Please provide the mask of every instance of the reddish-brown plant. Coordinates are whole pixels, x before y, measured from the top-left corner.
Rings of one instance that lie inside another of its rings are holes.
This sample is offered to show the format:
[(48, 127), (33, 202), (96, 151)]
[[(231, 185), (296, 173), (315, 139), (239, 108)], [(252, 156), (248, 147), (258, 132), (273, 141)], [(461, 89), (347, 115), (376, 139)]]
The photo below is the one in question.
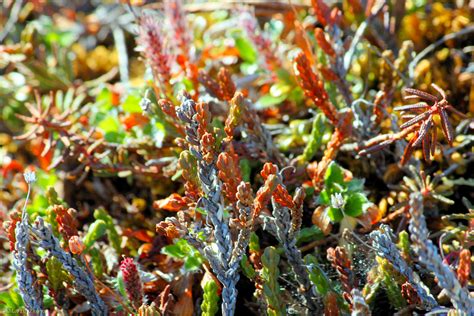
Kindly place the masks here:
[(457, 276), (462, 286), (465, 286), (469, 282), (471, 270), (472, 263), (471, 262), (471, 253), (469, 249), (464, 249), (460, 252), (459, 257), (459, 262), (457, 270)]
[(359, 154), (363, 155), (380, 150), (398, 140), (403, 138), (409, 134), (413, 133), (407, 145), (401, 158), (401, 165), (406, 164), (412, 155), (415, 149), (421, 145), (425, 161), (429, 162), (434, 154), (438, 143), (437, 129), (434, 118), (435, 116), (439, 116), (443, 133), (450, 146), (452, 146), (454, 138), (454, 132), (446, 111), (452, 112), (462, 117), (467, 117), (447, 102), (445, 91), (432, 82), (431, 86), (441, 95), (441, 98), (420, 90), (409, 88), (405, 89), (405, 100), (418, 99), (423, 101), (413, 104), (400, 106), (393, 109), (396, 111), (412, 111), (412, 114), (405, 114), (401, 117), (408, 120), (399, 127), (403, 130), (398, 133), (378, 136), (372, 139), (365, 144)]
[(322, 24), (323, 26), (327, 26), (331, 21), (331, 17), (330, 16), (331, 12), (330, 9), (326, 3), (322, 0), (313, 0), (311, 1), (314, 11), (315, 11), (318, 22)]
[(181, 55), (188, 56), (190, 49), (189, 45), (192, 43), (191, 32), (189, 31), (186, 19), (186, 16), (183, 4), (181, 0), (165, 0), (163, 4), (164, 4), (165, 13), (168, 20), (172, 26), (172, 30), (174, 33), (174, 38), (177, 44), (176, 46), (181, 50)]
[(316, 28), (314, 33), (318, 46), (323, 50), (325, 54), (333, 58), (337, 55), (336, 54), (332, 46), (328, 41), (325, 34), (324, 30), (320, 28)]
[[(405, 89), (406, 96), (404, 98), (405, 100), (416, 99), (424, 100), (418, 103), (396, 107), (393, 109), (396, 111), (412, 111), (414, 114), (403, 115), (402, 117), (409, 120), (400, 126), (402, 130), (414, 125), (420, 126), (418, 130), (411, 139), (406, 151), (410, 151), (409, 147), (415, 148), (422, 144), (424, 159), (428, 162), (435, 151), (437, 143), (437, 131), (434, 120), (434, 116), (437, 115), (440, 117), (441, 125), (444, 135), (451, 147), (454, 139), (454, 132), (446, 111), (454, 112), (459, 115), (465, 116), (448, 103), (445, 92), (434, 83), (430, 85), (441, 95), (441, 99), (431, 94), (420, 90), (409, 88)], [(429, 101), (431, 105), (427, 103)]]
[(326, 295), (324, 303), (324, 315), (327, 316), (339, 316), (339, 310), (337, 302), (337, 297), (338, 297), (336, 293), (331, 291)]
[(260, 28), (257, 20), (254, 14), (248, 11), (245, 11), (241, 14), (240, 19), (243, 29), (246, 31), (247, 35), (260, 53), (264, 56), (265, 64), (268, 70), (276, 70), (281, 66), (281, 62), (278, 57), (277, 57), (273, 48), (272, 42)]
[(85, 246), (81, 239), (80, 240), (79, 236), (72, 236), (68, 241), (68, 246), (71, 253), (78, 255), (83, 254), (81, 253), (85, 250)]
[(300, 52), (295, 59), (294, 68), (299, 80), (298, 81), (306, 96), (311, 99), (318, 108), (322, 111), (332, 124), (336, 126), (339, 121), (339, 114), (336, 108), (329, 100), (328, 95), (324, 87), (323, 81), (319, 79), (312, 69), (309, 60), (303, 52)]
[(343, 286), (344, 292), (344, 297), (350, 304), (351, 300), (351, 294), (352, 289), (357, 287), (357, 280), (353, 271), (352, 270), (351, 261), (345, 248), (339, 246), (335, 248), (328, 248), (327, 253), (327, 258), (331, 263), (334, 268), (338, 273), (340, 279)]
[(416, 290), (411, 283), (407, 282), (406, 281), (403, 285), (402, 283), (401, 292), (403, 297), (407, 300), (408, 304), (413, 305), (417, 305), (421, 302)]
[(258, 190), (256, 195), (255, 202), (255, 208), (254, 217), (257, 218), (261, 211), (265, 209), (269, 202), (278, 184), (276, 174), (276, 166), (270, 163), (266, 163), (263, 168), (260, 174), (261, 174), (265, 181), (264, 185)]
[(233, 98), (236, 91), (236, 87), (231, 77), (231, 73), (227, 70), (227, 68), (222, 67), (219, 71), (217, 78), (218, 80), (220, 89), (222, 93), (222, 98), (227, 101), (229, 101)]
[(308, 165), (307, 170), (310, 177), (313, 185), (316, 191), (317, 192), (321, 191), (323, 185), (324, 179), (324, 175), (329, 165), (335, 158), (339, 150), (344, 143), (345, 140), (351, 135), (352, 131), (352, 122), (353, 116), (351, 111), (349, 111), (344, 113), (334, 132), (331, 137), (326, 149), (323, 157), (319, 163), (314, 162)]
[(153, 202), (153, 207), (158, 210), (165, 210), (173, 212), (177, 212), (177, 211), (181, 210), (187, 206), (187, 203), (185, 199), (178, 194), (176, 193), (172, 193), (171, 195), (164, 199), (158, 200)]
[(7, 224), (6, 232), (7, 230), (7, 236), (9, 241), (10, 251), (13, 251), (15, 248), (16, 236), (15, 231), (17, 224), (20, 220), (22, 215), (18, 212), (12, 212), (9, 217), (11, 218), (8, 222), (4, 222)]
[(234, 204), (237, 200), (237, 188), (242, 180), (239, 164), (239, 158), (235, 153), (231, 152), (224, 152), (219, 154), (216, 165), (219, 171), (218, 175), (220, 179), (223, 183), (223, 190), (226, 197), (230, 202)]
[(156, 225), (156, 232), (161, 235), (166, 237), (170, 243), (171, 242), (176, 238), (180, 238), (180, 233), (174, 224), (170, 222), (166, 221), (162, 221)]
[(171, 56), (168, 50), (168, 46), (162, 33), (162, 28), (157, 17), (145, 15), (139, 18), (139, 36), (137, 40), (142, 49), (142, 53), (148, 64), (152, 70), (154, 76), (164, 85), (169, 84), (169, 80), (171, 77)]
[(63, 237), (65, 241), (69, 241), (70, 238), (78, 235), (77, 227), (78, 223), (74, 216), (76, 212), (74, 209), (70, 208), (68, 209), (62, 205), (56, 205), (52, 207), (52, 211), (56, 216), (56, 220), (58, 224), (58, 228)]
[(137, 309), (142, 305), (143, 299), (143, 290), (141, 280), (138, 271), (137, 267), (132, 258), (124, 258), (120, 265), (120, 270), (121, 270), (126, 291), (129, 299), (133, 306)]

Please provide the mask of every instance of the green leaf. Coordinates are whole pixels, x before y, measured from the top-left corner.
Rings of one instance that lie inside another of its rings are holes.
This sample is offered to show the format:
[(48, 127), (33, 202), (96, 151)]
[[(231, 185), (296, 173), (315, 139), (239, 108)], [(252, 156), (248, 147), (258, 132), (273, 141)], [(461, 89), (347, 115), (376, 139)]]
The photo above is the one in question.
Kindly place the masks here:
[(278, 252), (275, 247), (267, 247), (262, 255), (261, 260), (263, 267), (260, 274), (263, 281), (263, 292), (265, 299), (267, 303), (267, 314), (272, 315), (286, 315), (286, 309), (285, 304), (281, 296), (281, 289), (278, 280), (280, 273), (278, 266), (280, 259)]
[(178, 169), (176, 172), (171, 178), (172, 181), (177, 181), (182, 175), (183, 171), (182, 169)]
[(113, 107), (111, 101), (112, 100), (111, 96), (111, 92), (109, 89), (105, 88), (101, 90), (96, 99), (96, 103), (101, 106), (98, 107), (99, 111), (105, 113), (107, 112)]
[(125, 137), (126, 136), (122, 133), (115, 132), (113, 131), (114, 132), (109, 132), (105, 133), (104, 137), (106, 141), (114, 143), (121, 143)]
[(40, 187), (45, 190), (49, 187), (53, 187), (57, 182), (58, 178), (55, 173), (51, 171), (49, 172), (38, 169), (37, 171), (36, 169), (36, 174), (37, 180), (35, 186)]
[(50, 286), (51, 289), (56, 292), (63, 287), (62, 284), (69, 279), (68, 276), (67, 272), (63, 269), (63, 266), (61, 262), (55, 257), (50, 257), (46, 263), (46, 269), (48, 273), (48, 275), (47, 275)]
[(54, 235), (59, 238), (60, 236), (60, 234), (58, 230), (58, 223), (56, 219), (56, 212), (54, 212), (54, 207), (55, 206), (51, 205), (46, 209), (46, 212), (45, 221), (49, 223), (51, 225), (52, 229)]
[[(15, 308), (16, 306), (9, 292), (2, 292), (4, 293), (0, 293), (0, 302), (4, 303), (0, 305), (0, 308), (6, 307), (9, 309)], [(4, 304), (5, 304), (5, 306), (1, 306)]]
[(347, 185), (347, 190), (350, 192), (361, 192), (363, 191), (365, 179), (361, 179), (353, 178)]
[(19, 308), (24, 306), (24, 304), (23, 300), (21, 296), (16, 290), (12, 289), (11, 288), (9, 292), (10, 296), (10, 297), (16, 306), (19, 307)]
[(260, 251), (259, 237), (258, 236), (256, 233), (252, 232), (250, 236), (249, 249), (249, 250), (254, 251)]
[(302, 89), (299, 87), (295, 87), (289, 92), (288, 96), (288, 100), (292, 101), (298, 104), (299, 104), (303, 101), (304, 97), (304, 93)]
[(185, 250), (184, 252), (183, 250), (179, 243), (181, 242), (179, 241), (175, 244), (166, 246), (162, 248), (162, 253), (169, 256), (174, 258), (181, 259), (185, 258), (186, 254)]
[(122, 273), (119, 269), (119, 271), (117, 275), (116, 283), (116, 287), (121, 295), (124, 297), (128, 297), (128, 295), (125, 289), (125, 286)]
[(139, 104), (141, 100), (141, 96), (134, 94), (129, 94), (123, 103), (122, 106), (124, 112), (133, 113), (140, 113), (143, 111), (142, 110)]
[(200, 256), (188, 256), (185, 261), (185, 262), (184, 266), (187, 271), (190, 271), (199, 270), (201, 266), (202, 262), (202, 261)]
[(344, 183), (344, 175), (342, 169), (338, 164), (333, 161), (334, 162), (331, 162), (326, 171), (325, 176), (325, 185), (329, 187), (329, 189), (330, 189), (335, 186), (335, 184), (343, 185)]
[(199, 252), (184, 239), (179, 239), (175, 244), (166, 246), (167, 247), (162, 248), (162, 253), (174, 258), (185, 261), (184, 268), (188, 271), (192, 271), (200, 269), (202, 264), (203, 260)]
[(440, 194), (432, 193), (432, 197), (440, 201), (449, 205), (452, 205), (456, 203), (452, 200)]
[(360, 193), (352, 193), (347, 199), (344, 208), (344, 213), (350, 216), (355, 217), (356, 217), (362, 214), (364, 210), (364, 206), (368, 201), (368, 200), (364, 194)]
[(53, 186), (49, 186), (46, 191), (45, 194), (49, 204), (52, 205), (62, 205), (64, 204), (62, 200), (62, 199), (59, 198), (58, 194), (55, 190)]
[(256, 276), (256, 272), (255, 270), (248, 260), (248, 257), (244, 254), (242, 257), (240, 264), (241, 267), (244, 274), (245, 275), (251, 280), (253, 280)]
[(242, 62), (240, 66), (240, 70), (243, 75), (253, 75), (258, 72), (259, 69), (258, 64), (254, 63)]
[(238, 49), (240, 57), (245, 61), (249, 63), (255, 63), (257, 59), (257, 53), (250, 41), (243, 37), (239, 36), (238, 35), (235, 39), (236, 48)]
[(92, 223), (89, 228), (87, 233), (85, 236), (83, 241), (86, 248), (90, 248), (96, 240), (97, 240), (105, 235), (107, 230), (107, 225), (104, 221), (99, 219)]
[(271, 96), (275, 97), (276, 98), (283, 96), (285, 96), (290, 92), (292, 87), (290, 85), (280, 82), (276, 83), (271, 86), (269, 91)]
[(65, 47), (67, 47), (71, 45), (75, 41), (77, 37), (76, 36), (73, 32), (51, 32), (44, 37), (45, 41), (46, 42), (51, 45), (51, 44), (56, 43), (60, 44), (60, 46)]
[(405, 256), (409, 257), (410, 253), (410, 241), (408, 233), (405, 231), (401, 231), (399, 234), (399, 242), (397, 243), (397, 247), (400, 249), (404, 256), (405, 258)]
[(295, 142), (295, 138), (294, 135), (281, 135), (278, 137), (277, 144), (278, 148), (282, 151), (288, 151), (291, 145)]
[(309, 140), (303, 152), (302, 157), (305, 161), (310, 161), (314, 157), (321, 145), (323, 136), (325, 131), (324, 116), (322, 113), (318, 113), (315, 117), (313, 121), (312, 128)]
[(314, 226), (304, 228), (302, 229), (301, 230), (297, 237), (297, 244), (302, 244), (300, 243), (318, 240), (320, 240), (324, 238), (324, 234), (322, 232), (317, 226), (313, 225)]
[(116, 117), (110, 116), (106, 116), (98, 125), (98, 127), (105, 133), (117, 133), (119, 130), (120, 126), (118, 121)]
[(263, 109), (280, 104), (282, 102), (287, 98), (286, 94), (281, 95), (277, 97), (268, 94), (259, 98), (256, 103), (255, 106), (256, 109)]
[(104, 268), (103, 270), (104, 263), (102, 259), (101, 253), (99, 250), (99, 249), (94, 248), (89, 251), (89, 255), (91, 256), (92, 266), (94, 271), (94, 275), (100, 278), (103, 274), (104, 272)]
[(315, 193), (315, 188), (312, 186), (304, 188), (305, 190), (305, 195), (307, 196), (311, 196), (315, 194), (314, 191)]
[(332, 222), (336, 223), (341, 221), (343, 219), (344, 215), (341, 210), (336, 208), (330, 207), (329, 208), (327, 213)]
[(317, 260), (314, 256), (309, 254), (304, 259), (305, 263), (308, 268), (309, 272), (309, 277), (311, 281), (316, 287), (319, 294), (323, 296), (329, 291), (330, 287), (330, 281), (324, 272), (318, 264)]
[(211, 279), (204, 285), (203, 290), (203, 300), (201, 304), (202, 315), (205, 316), (213, 316), (218, 312), (219, 308), (218, 304), (219, 300), (218, 289), (216, 282)]
[(107, 212), (105, 209), (101, 208), (94, 210), (94, 218), (102, 220), (106, 223), (107, 227), (107, 233), (108, 239), (112, 246), (119, 255), (121, 252), (121, 238), (116, 229), (112, 218)]
[(27, 206), (27, 211), (30, 216), (31, 214), (33, 219), (34, 218), (38, 215), (45, 216), (47, 215), (47, 209), (49, 205), (48, 202), (47, 198), (43, 195), (35, 195), (32, 201), (32, 203)]
[(20, 295), (15, 288), (11, 288), (8, 292), (4, 292), (0, 293), (0, 311), (2, 311), (6, 312), (5, 315), (19, 315), (24, 305), (22, 297)]
[(206, 216), (207, 216), (208, 212), (207, 214), (207, 210), (204, 209), (199, 207), (196, 207), (195, 210), (197, 212)]
[(456, 179), (452, 180), (447, 180), (447, 178), (444, 182), (449, 184), (451, 183), (457, 185), (461, 185), (474, 187), (474, 178), (472, 178), (466, 179), (461, 177), (461, 178)]
[(326, 205), (330, 205), (330, 196), (327, 190), (323, 189), (325, 190), (322, 190), (318, 198), (318, 202), (321, 204)]
[(244, 182), (250, 182), (251, 170), (250, 162), (249, 160), (244, 158), (245, 159), (240, 159), (239, 164), (239, 166), (241, 170), (242, 178)]
[(55, 306), (55, 302), (53, 298), (49, 295), (47, 293), (48, 290), (45, 288), (44, 288), (43, 293), (44, 297), (43, 300), (43, 304), (45, 309), (48, 309), (54, 306)]
[(276, 73), (279, 80), (289, 85), (295, 86), (295, 81), (293, 75), (287, 70), (283, 68), (280, 68), (276, 70)]

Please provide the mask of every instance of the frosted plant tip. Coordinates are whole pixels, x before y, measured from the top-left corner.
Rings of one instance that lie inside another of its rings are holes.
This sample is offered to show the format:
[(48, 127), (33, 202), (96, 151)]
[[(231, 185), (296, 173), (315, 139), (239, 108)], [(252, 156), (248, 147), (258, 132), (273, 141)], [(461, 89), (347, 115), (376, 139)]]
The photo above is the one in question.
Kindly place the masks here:
[(24, 173), (24, 178), (26, 182), (26, 183), (30, 184), (36, 182), (37, 178), (36, 177), (36, 173), (33, 171), (27, 171), (25, 172)]
[(142, 111), (146, 113), (150, 111), (151, 105), (151, 100), (148, 98), (149, 90), (146, 90), (144, 95), (142, 99), (140, 100), (139, 104), (142, 110)]
[(344, 207), (345, 203), (344, 199), (341, 193), (336, 193), (332, 195), (331, 196), (331, 206), (334, 208), (340, 209)]

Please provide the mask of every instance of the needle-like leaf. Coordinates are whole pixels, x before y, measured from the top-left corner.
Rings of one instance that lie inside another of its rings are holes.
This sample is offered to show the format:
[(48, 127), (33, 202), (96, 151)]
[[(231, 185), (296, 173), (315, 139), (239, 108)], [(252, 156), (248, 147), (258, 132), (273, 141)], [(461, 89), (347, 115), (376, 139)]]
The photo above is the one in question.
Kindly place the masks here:
[(447, 140), (450, 145), (451, 147), (453, 142), (454, 136), (453, 129), (449, 121), (449, 119), (445, 110), (441, 108), (440, 110), (439, 108), (439, 113), (440, 115), (442, 128)]
[(394, 111), (403, 111), (421, 109), (427, 108), (430, 106), (425, 102), (420, 102), (414, 104), (399, 106), (394, 108)]
[(421, 114), (417, 116), (416, 116), (410, 120), (406, 122), (399, 127), (402, 129), (404, 129), (419, 122), (423, 120), (428, 116), (431, 114), (429, 112), (425, 112)]
[(405, 88), (404, 90), (406, 94), (408, 94), (409, 95), (405, 96), (405, 99), (411, 99), (415, 97), (429, 101), (436, 102), (439, 100), (434, 96), (426, 92), (420, 90), (409, 88)]

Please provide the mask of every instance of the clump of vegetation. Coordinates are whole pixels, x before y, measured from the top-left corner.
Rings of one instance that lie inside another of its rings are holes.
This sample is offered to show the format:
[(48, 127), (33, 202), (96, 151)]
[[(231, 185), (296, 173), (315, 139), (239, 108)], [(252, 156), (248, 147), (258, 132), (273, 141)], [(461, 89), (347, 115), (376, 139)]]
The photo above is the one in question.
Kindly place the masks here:
[(330, 5), (321, 0), (238, 4), (218, 2), (147, 1), (41, 2), (3, 2), (0, 8), (0, 174), (0, 228), (2, 268), (0, 272), (0, 312), (6, 315), (90, 314), (95, 315), (283, 315), (474, 314), (472, 255), (474, 219), (473, 137), (474, 100), (471, 9), (467, 1), (333, 1)]

